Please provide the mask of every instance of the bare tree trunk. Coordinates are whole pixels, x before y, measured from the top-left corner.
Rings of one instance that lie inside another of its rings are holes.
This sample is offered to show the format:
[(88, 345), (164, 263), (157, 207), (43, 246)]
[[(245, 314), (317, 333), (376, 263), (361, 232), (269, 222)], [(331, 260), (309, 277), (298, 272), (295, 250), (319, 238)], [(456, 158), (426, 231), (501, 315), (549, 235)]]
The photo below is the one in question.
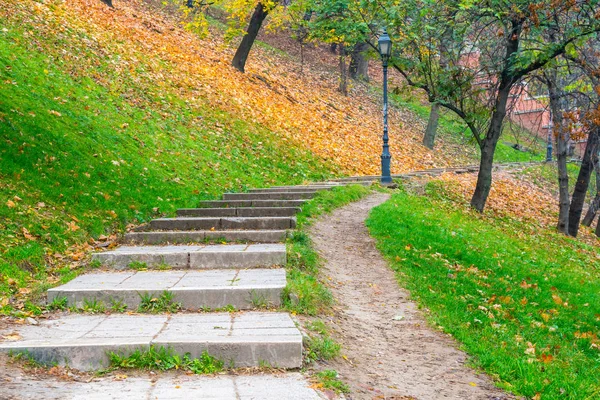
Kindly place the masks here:
[(256, 7), (251, 18), (247, 31), (242, 40), (236, 52), (232, 61), (232, 65), (241, 72), (245, 72), (245, 65), (249, 54), (255, 40), (264, 21), (268, 14), (268, 11), (264, 8), (263, 4), (259, 2)]
[(369, 60), (365, 57), (365, 53), (370, 46), (365, 42), (358, 42), (354, 47), (351, 53), (351, 57), (349, 67), (349, 72), (352, 79), (358, 80), (369, 81), (368, 70)]
[(496, 98), (495, 106), (487, 133), (480, 146), (481, 152), (480, 166), (475, 191), (469, 204), (479, 212), (483, 212), (491, 189), (492, 179), (493, 160), (496, 147), (499, 139), (502, 132), (503, 122), (506, 115), (506, 110), (508, 99), (512, 85), (503, 80), (500, 85)]
[(595, 152), (595, 153), (592, 157), (596, 179), (596, 193), (595, 197), (588, 207), (588, 210), (582, 222), (582, 225), (590, 227), (597, 213), (600, 208), (600, 157), (599, 152)]
[(587, 212), (581, 224), (584, 226), (591, 226), (592, 223), (596, 216), (598, 209), (600, 205), (600, 192), (595, 195), (595, 197), (593, 200), (590, 204)]
[(600, 127), (595, 126), (589, 133), (587, 141), (584, 155), (576, 184), (574, 189), (569, 212), (569, 227), (568, 231), (569, 235), (576, 237), (578, 232), (582, 211), (593, 167), (592, 156), (597, 150)]
[(552, 70), (546, 76), (546, 83), (548, 87), (554, 130), (557, 134), (556, 141), (556, 152), (558, 173), (559, 195), (559, 213), (557, 226), (557, 230), (568, 235), (570, 198), (567, 167), (569, 133), (564, 126), (563, 115), (564, 107), (562, 105), (564, 102), (563, 93), (561, 87), (557, 81), (557, 74), (556, 70)]
[(435, 102), (431, 104), (431, 109), (428, 122), (424, 136), (423, 141), (423, 145), (429, 148), (429, 149), (433, 149), (438, 126), (439, 116), (439, 111), (440, 107), (439, 103)]
[(513, 75), (514, 66), (511, 62), (519, 49), (519, 43), (523, 20), (511, 21), (512, 28), (507, 38), (505, 58), (506, 61), (502, 71), (498, 86), (494, 107), (488, 130), (484, 138), (480, 142), (481, 155), (479, 171), (475, 190), (470, 203), (473, 208), (482, 213), (491, 189), (492, 179), (493, 159), (497, 144), (501, 135), (503, 124), (506, 114), (508, 100), (512, 86), (520, 79)]
[(112, 0), (100, 0), (104, 3), (110, 7), (113, 8)]
[(600, 237), (600, 219), (599, 217), (596, 227), (595, 234), (596, 236)]
[(340, 80), (339, 90), (344, 96), (348, 96), (347, 79), (348, 70), (346, 66), (346, 54), (345, 47), (343, 43), (339, 43), (339, 58)]

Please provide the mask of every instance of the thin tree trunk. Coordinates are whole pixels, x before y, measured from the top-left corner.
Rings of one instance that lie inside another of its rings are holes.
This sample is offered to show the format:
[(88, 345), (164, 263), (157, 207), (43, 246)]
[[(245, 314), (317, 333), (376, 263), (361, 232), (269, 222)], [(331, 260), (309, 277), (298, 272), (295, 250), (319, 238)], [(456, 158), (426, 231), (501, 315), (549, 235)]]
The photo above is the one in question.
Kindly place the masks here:
[(600, 217), (597, 222), (595, 233), (596, 236), (600, 237)]
[(599, 153), (595, 152), (593, 156), (593, 160), (594, 168), (596, 179), (596, 193), (595, 197), (588, 207), (588, 210), (582, 222), (582, 225), (590, 227), (600, 207), (600, 160)]
[(516, 20), (511, 22), (512, 28), (507, 40), (505, 58), (505, 62), (499, 83), (494, 108), (491, 119), (489, 128), (484, 139), (480, 142), (481, 155), (480, 166), (475, 190), (470, 203), (473, 208), (482, 213), (491, 189), (492, 179), (492, 173), (494, 153), (502, 131), (503, 123), (506, 113), (508, 100), (512, 86), (516, 83), (517, 79), (513, 74), (514, 66), (513, 62), (514, 56), (519, 50), (520, 35), (522, 28), (522, 20)]
[(269, 12), (265, 8), (262, 3), (259, 2), (256, 7), (251, 18), (247, 31), (242, 40), (236, 52), (232, 61), (232, 65), (241, 72), (245, 72), (245, 65), (251, 49), (263, 23)]
[(592, 202), (590, 204), (587, 212), (581, 224), (588, 227), (592, 224), (594, 219), (596, 216), (598, 209), (600, 205), (600, 192), (596, 194), (596, 195)]
[(112, 0), (100, 0), (104, 3), (110, 7), (113, 8)]
[(435, 102), (431, 104), (431, 109), (428, 122), (424, 136), (423, 141), (423, 145), (429, 148), (429, 149), (433, 149), (438, 126), (439, 116), (439, 111), (440, 107), (439, 103)]
[(497, 96), (495, 105), (495, 109), (492, 115), (489, 128), (485, 137), (480, 146), (481, 152), (480, 166), (475, 190), (470, 203), (473, 208), (482, 213), (491, 189), (493, 162), (494, 155), (498, 141), (502, 132), (503, 122), (506, 114), (506, 110), (508, 99), (512, 85), (501, 83)]
[(354, 47), (351, 53), (351, 57), (349, 67), (349, 72), (352, 79), (358, 80), (369, 81), (368, 70), (369, 60), (365, 57), (365, 53), (370, 46), (365, 42), (358, 42)]
[(564, 100), (562, 90), (557, 79), (557, 72), (553, 70), (546, 75), (546, 83), (548, 87), (554, 129), (557, 134), (556, 139), (556, 152), (558, 173), (559, 195), (559, 213), (557, 225), (557, 230), (568, 235), (570, 198), (568, 182), (568, 176), (567, 165), (569, 132), (564, 128), (563, 113), (566, 107), (563, 107)]
[(340, 78), (340, 82), (339, 91), (346, 97), (348, 93), (347, 84), (347, 77), (346, 56), (345, 47), (343, 43), (339, 43), (339, 62)]
[(584, 155), (572, 198), (569, 213), (569, 227), (568, 231), (569, 235), (576, 237), (578, 232), (582, 211), (593, 167), (592, 157), (593, 153), (597, 151), (598, 139), (600, 127), (595, 127), (589, 132)]

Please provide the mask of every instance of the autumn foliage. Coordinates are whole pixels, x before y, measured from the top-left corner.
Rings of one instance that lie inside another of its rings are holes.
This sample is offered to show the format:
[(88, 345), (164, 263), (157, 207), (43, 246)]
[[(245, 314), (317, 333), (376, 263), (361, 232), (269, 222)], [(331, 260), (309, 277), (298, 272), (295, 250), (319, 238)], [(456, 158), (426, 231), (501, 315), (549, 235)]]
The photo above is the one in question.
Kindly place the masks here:
[[(0, 7), (0, 17), (13, 19), (15, 11), (32, 14), (36, 22), (44, 25), (48, 32), (59, 32), (68, 41), (84, 41), (88, 48), (101, 57), (110, 57), (113, 61), (110, 66), (126, 80), (132, 80), (141, 85), (146, 85), (150, 93), (160, 96), (160, 89), (174, 90), (192, 106), (205, 103), (233, 113), (241, 118), (268, 126), (292, 146), (305, 146), (323, 159), (335, 162), (345, 174), (379, 174), (381, 147), (381, 107), (379, 95), (368, 95), (366, 87), (356, 87), (354, 96), (345, 97), (336, 92), (337, 80), (335, 73), (319, 71), (299, 73), (293, 65), (263, 51), (254, 55), (248, 65), (246, 74), (241, 74), (229, 65), (234, 50), (223, 43), (219, 34), (213, 34), (204, 39), (184, 30), (182, 23), (139, 0), (117, 1), (113, 10), (97, 0), (49, 1), (42, 2), (7, 0)], [(433, 153), (418, 143), (420, 133), (418, 127), (403, 123), (401, 114), (392, 108), (390, 117), (392, 164), (392, 173), (451, 164), (450, 157)], [(73, 75), (86, 75), (86, 63), (95, 62), (70, 52), (68, 45), (63, 52), (63, 61)], [(90, 78), (109, 88), (126, 92), (126, 88), (95, 72)], [(143, 104), (143, 99), (130, 98), (131, 103)]]

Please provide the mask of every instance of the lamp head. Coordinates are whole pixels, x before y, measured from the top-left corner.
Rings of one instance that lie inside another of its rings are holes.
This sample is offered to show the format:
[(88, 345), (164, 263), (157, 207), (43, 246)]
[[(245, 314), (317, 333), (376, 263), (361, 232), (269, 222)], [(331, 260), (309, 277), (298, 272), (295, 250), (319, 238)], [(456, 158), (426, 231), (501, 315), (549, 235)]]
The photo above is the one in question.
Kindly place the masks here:
[(392, 43), (390, 38), (386, 30), (387, 29), (384, 29), (378, 40), (378, 48), (382, 59), (387, 60), (390, 58), (391, 54)]

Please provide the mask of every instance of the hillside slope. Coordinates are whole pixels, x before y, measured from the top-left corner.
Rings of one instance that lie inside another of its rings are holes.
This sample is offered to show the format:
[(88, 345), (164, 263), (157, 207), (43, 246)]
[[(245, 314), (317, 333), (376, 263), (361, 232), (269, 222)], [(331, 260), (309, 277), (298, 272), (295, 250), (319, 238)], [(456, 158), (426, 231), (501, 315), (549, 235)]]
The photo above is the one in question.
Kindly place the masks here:
[(124, 44), (117, 39), (105, 48), (94, 35), (93, 14), (86, 20), (60, 2), (9, 2), (0, 4), (0, 306), (5, 309), (35, 307), (18, 300), (28, 296), (32, 286), (37, 290), (72, 277), (96, 241), (123, 227), (129, 222), (142, 222), (154, 215), (171, 212), (178, 207), (195, 205), (199, 199), (214, 197), (224, 191), (262, 185), (297, 183), (307, 180), (322, 180), (339, 169), (274, 133), (257, 122), (245, 120), (202, 99), (192, 103), (182, 96), (177, 87), (168, 77), (169, 65), (158, 57), (148, 57), (144, 53), (126, 52)]
[[(336, 174), (378, 174), (381, 145), (381, 98), (369, 85), (356, 85), (348, 98), (337, 93), (338, 77), (330, 62), (304, 66), (302, 74), (293, 56), (257, 45), (244, 75), (229, 66), (234, 48), (223, 43), (218, 32), (203, 40), (181, 28), (180, 20), (141, 0), (117, 1), (113, 10), (98, 0), (7, 0), (0, 4), (0, 268), (0, 295), (9, 294), (17, 299), (28, 296), (32, 285), (37, 290), (72, 277), (91, 248), (129, 223), (141, 222), (229, 190), (242, 190), (246, 187), (320, 180)], [(392, 107), (390, 118), (393, 172), (449, 165), (456, 162), (456, 146), (438, 146), (435, 153), (420, 145), (423, 120), (415, 124), (414, 114)], [(10, 307), (8, 297), (3, 297), (0, 306)]]

